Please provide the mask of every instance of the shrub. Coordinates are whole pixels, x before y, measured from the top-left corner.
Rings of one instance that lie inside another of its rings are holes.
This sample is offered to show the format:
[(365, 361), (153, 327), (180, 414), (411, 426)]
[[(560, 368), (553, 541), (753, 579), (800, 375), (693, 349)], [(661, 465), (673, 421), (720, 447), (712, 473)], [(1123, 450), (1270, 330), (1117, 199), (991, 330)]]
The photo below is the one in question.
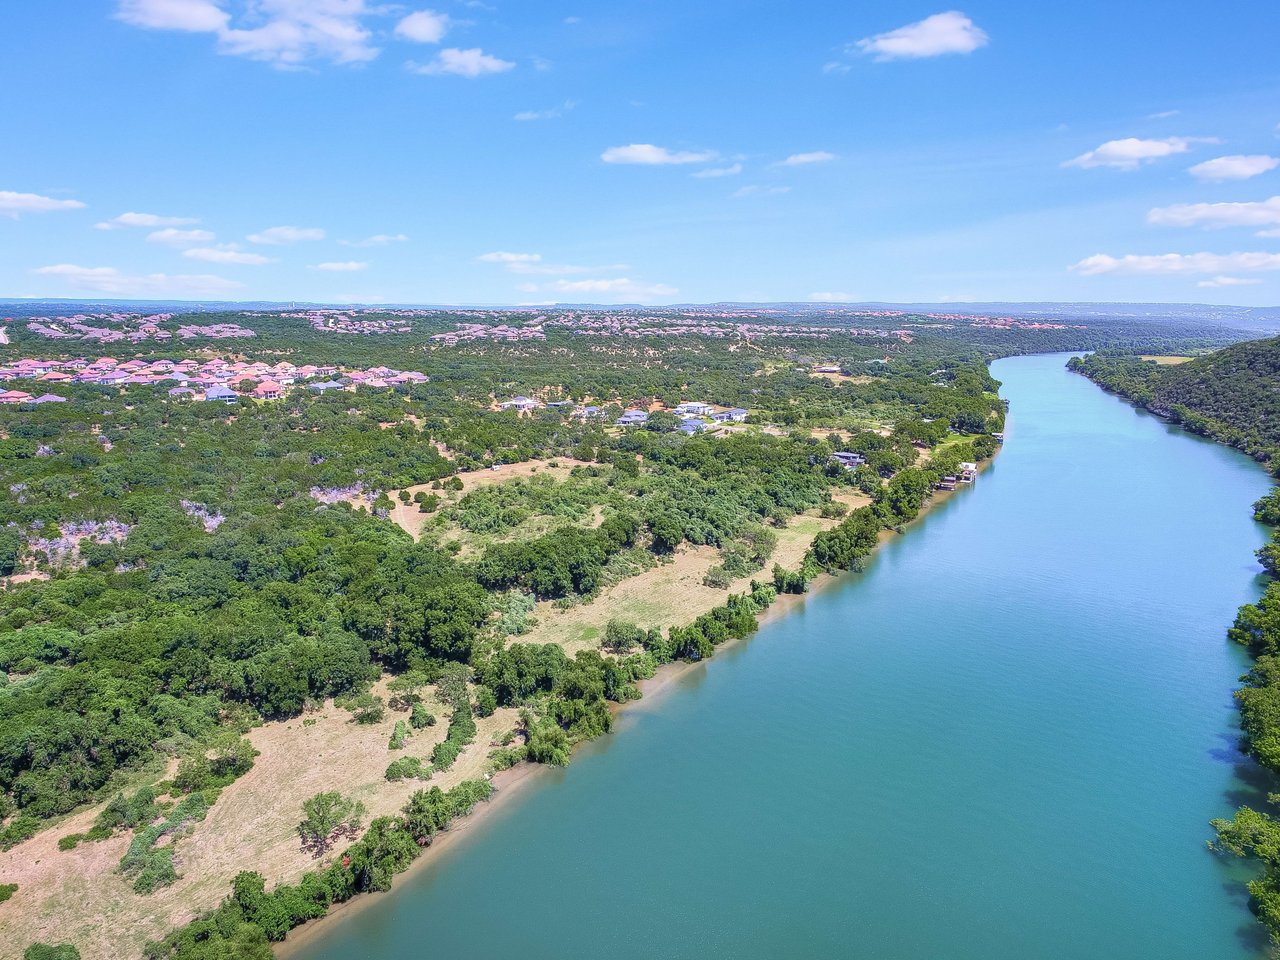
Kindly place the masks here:
[(413, 705), (410, 720), (410, 726), (415, 729), (421, 729), (435, 725), (436, 721), (434, 714), (430, 713), (424, 704), (420, 702)]

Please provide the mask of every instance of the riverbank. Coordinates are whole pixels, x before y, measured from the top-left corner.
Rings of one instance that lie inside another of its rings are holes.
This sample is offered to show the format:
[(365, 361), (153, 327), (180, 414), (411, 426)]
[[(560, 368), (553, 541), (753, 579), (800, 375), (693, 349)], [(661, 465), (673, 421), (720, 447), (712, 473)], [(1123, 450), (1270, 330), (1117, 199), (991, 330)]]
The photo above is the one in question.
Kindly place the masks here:
[[(716, 647), (716, 656), (696, 661), (679, 660), (660, 665), (653, 677), (638, 682), (641, 700), (609, 705), (611, 712), (618, 716), (639, 705), (652, 709), (680, 685), (681, 681), (695, 671), (709, 669), (723, 653), (749, 643), (763, 628), (784, 620), (815, 598), (837, 587), (853, 573), (847, 571), (821, 574), (810, 581), (806, 593), (780, 594), (770, 606), (758, 616), (756, 629), (746, 636), (732, 638)], [(535, 786), (541, 778), (558, 774), (561, 769), (524, 761), (512, 768), (493, 775), (494, 796), (436, 836), (432, 843), (396, 880), (396, 889), (428, 870), (444, 853), (516, 801), (526, 789)], [(277, 960), (294, 960), (321, 941), (334, 928), (378, 906), (385, 894), (358, 895), (330, 909), (327, 915), (294, 928), (285, 940), (274, 947)], [(926, 500), (919, 514), (899, 529), (882, 529), (873, 557), (891, 540), (906, 536), (935, 508), (971, 491), (974, 487), (963, 487), (953, 491), (936, 491)], [(978, 463), (980, 475), (991, 466), (1002, 448), (998, 446), (994, 455)], [(594, 741), (578, 744), (575, 752)]]
[(739, 644), (627, 713), (620, 735), (585, 747), (569, 769), (523, 792), (515, 814), (491, 818), (464, 846), (329, 930), (296, 960), (412, 960), (423, 952), (545, 960), (590, 960), (606, 945), (614, 960), (762, 960), (783, 955), (829, 960), (1005, 960), (1159, 956), (1167, 960), (1257, 960), (1237, 888), (1238, 870), (1205, 853), (1205, 814), (1241, 788), (1229, 691), (1244, 666), (1243, 652), (1222, 643), (1221, 625), (1252, 592), (1241, 579), (1242, 558), (1261, 542), (1259, 530), (1237, 509), (1267, 489), (1265, 476), (1242, 457), (1140, 415), (1063, 370), (1061, 357), (1036, 357), (996, 366), (1017, 414), (1010, 440), (975, 495), (933, 506), (922, 523), (884, 543), (865, 573), (826, 585), (768, 619), (752, 644)]

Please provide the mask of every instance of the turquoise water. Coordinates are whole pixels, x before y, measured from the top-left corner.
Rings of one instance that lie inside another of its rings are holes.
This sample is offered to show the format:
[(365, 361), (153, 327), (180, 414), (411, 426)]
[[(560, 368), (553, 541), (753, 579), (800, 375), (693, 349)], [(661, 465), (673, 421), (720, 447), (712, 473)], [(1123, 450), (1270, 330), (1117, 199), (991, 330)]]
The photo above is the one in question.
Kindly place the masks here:
[(1012, 404), (1008, 445), (974, 488), (957, 494), (883, 549), (865, 574), (845, 578), (624, 715), (616, 734), (580, 751), (568, 770), (548, 773), (393, 891), (333, 925), (300, 952), (301, 960), (417, 960), (421, 958), (865, 958), (869, 960), (1052, 960), (1253, 958), (1263, 946), (1237, 885), (1244, 874), (1205, 851), (1209, 820), (1255, 794), (1237, 749), (1230, 692), (1246, 661), (1223, 637), (1237, 607), (1260, 590), (1252, 552), (1265, 541), (1247, 507), (1269, 488), (1265, 473), (1241, 455), (1179, 432), (1064, 371), (1062, 355), (1001, 360), (993, 368)]

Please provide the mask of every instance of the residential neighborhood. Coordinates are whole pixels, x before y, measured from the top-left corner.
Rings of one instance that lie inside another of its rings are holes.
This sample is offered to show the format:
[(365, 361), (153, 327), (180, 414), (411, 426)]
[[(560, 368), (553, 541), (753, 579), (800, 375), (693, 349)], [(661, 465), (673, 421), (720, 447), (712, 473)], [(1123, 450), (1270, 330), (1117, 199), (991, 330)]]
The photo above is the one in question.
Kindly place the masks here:
[[(234, 403), (242, 396), (264, 401), (279, 400), (293, 388), (304, 388), (320, 394), (334, 390), (353, 390), (361, 386), (379, 389), (428, 381), (427, 375), (417, 371), (404, 371), (383, 366), (366, 369), (342, 369), (332, 364), (307, 364), (299, 366), (284, 360), (275, 364), (220, 359), (169, 361), (117, 360), (109, 357), (94, 360), (76, 359), (64, 361), (25, 359), (0, 367), (0, 383), (32, 380), (47, 388), (78, 384), (124, 387), (133, 386), (169, 386), (168, 395), (172, 398)], [(53, 402), (65, 398), (49, 393), (38, 396), (17, 389), (0, 392), (0, 404)]]

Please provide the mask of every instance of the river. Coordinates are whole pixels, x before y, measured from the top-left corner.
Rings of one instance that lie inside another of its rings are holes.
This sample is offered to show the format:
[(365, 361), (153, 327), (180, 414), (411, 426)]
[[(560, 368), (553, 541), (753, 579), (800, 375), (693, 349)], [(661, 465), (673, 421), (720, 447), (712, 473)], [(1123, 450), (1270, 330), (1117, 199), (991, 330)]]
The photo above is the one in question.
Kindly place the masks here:
[(368, 905), (322, 925), (293, 956), (300, 960), (418, 960), (422, 958), (841, 958), (845, 960), (1098, 960), (1102, 958), (1233, 960), (1258, 957), (1265, 941), (1244, 905), (1243, 867), (1207, 853), (1208, 821), (1254, 795), (1253, 770), (1239, 754), (1230, 693), (1247, 660), (1223, 636), (1238, 607), (1261, 590), (1252, 554), (1266, 539), (1248, 510), (1270, 481), (1249, 459), (1141, 413), (1066, 370), (1060, 355), (1012, 358), (993, 366), (1012, 404), (1008, 444), (974, 487), (954, 495), (881, 550), (866, 573), (844, 578), (623, 715), (616, 733), (579, 751), (568, 770), (544, 773), (484, 822)]

